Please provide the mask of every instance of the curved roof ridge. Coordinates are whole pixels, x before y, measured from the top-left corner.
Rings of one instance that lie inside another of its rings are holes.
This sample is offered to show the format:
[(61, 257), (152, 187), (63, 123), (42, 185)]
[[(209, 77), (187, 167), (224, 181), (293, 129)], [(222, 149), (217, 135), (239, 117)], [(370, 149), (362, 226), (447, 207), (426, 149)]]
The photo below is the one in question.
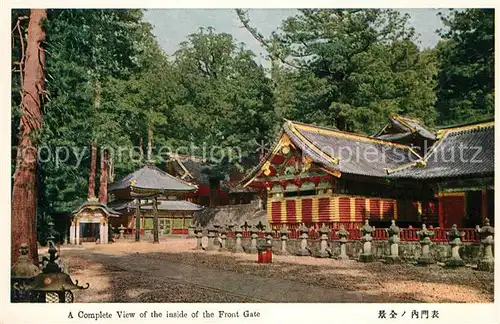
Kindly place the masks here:
[(468, 124), (464, 125), (438, 129), (437, 134), (438, 137), (444, 136), (446, 134), (455, 134), (467, 131), (475, 131), (482, 130), (488, 128), (494, 127), (495, 125), (494, 119), (493, 121), (485, 121), (477, 123)]
[[(303, 127), (308, 127), (333, 133), (341, 135), (341, 136), (358, 138), (367, 142), (377, 143), (383, 145), (387, 145), (399, 147), (407, 149), (413, 151), (413, 150), (410, 146), (389, 141), (381, 139), (371, 137), (367, 135), (342, 131), (321, 126), (317, 126), (312, 124), (307, 124), (299, 122), (294, 121), (290, 121), (291, 123), (296, 124)], [(412, 152), (417, 155), (416, 152)]]

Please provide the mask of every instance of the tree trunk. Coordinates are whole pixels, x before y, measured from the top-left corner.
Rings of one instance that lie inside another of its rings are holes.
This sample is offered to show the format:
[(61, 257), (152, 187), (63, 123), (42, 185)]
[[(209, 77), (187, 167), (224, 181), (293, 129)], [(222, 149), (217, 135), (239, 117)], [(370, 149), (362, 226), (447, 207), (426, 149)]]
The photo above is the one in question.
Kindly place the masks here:
[(94, 142), (92, 142), (91, 147), (91, 162), (89, 175), (88, 192), (88, 198), (95, 198), (95, 184), (96, 174), (97, 154), (97, 144)]
[(34, 264), (38, 266), (36, 211), (36, 179), (37, 157), (36, 136), (41, 126), (42, 121), (41, 106), (41, 96), (44, 91), (44, 69), (45, 57), (42, 44), (45, 40), (46, 35), (42, 27), (42, 22), (47, 18), (46, 9), (31, 9), (27, 35), (27, 45), (24, 75), (23, 92), (16, 162), (12, 197), (11, 224), (11, 265), (18, 261), (19, 253), (18, 248), (22, 243), (26, 243), (30, 246), (29, 256)]
[(157, 199), (155, 196), (153, 199), (153, 229), (154, 243), (159, 243), (159, 235), (158, 216)]
[(143, 163), (144, 156), (143, 147), (143, 139), (144, 138), (140, 137), (139, 149), (140, 153), (140, 162)]
[(107, 161), (108, 167), (108, 183), (113, 183), (114, 181), (114, 164), (112, 156), (109, 156)]
[(152, 140), (153, 132), (151, 126), (149, 126), (148, 131), (148, 146), (147, 157), (148, 161), (146, 162), (150, 163), (152, 160), (151, 161), (152, 155)]
[(104, 203), (102, 204), (107, 204), (107, 167), (108, 169), (107, 153), (108, 152), (104, 151), (101, 158), (101, 164), (100, 179), (99, 198), (99, 202)]

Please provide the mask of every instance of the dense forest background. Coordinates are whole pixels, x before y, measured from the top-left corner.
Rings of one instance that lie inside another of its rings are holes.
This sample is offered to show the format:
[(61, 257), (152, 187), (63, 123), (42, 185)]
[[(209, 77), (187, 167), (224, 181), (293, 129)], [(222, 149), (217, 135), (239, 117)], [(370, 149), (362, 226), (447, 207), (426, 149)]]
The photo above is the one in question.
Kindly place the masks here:
[[(255, 55), (229, 35), (206, 27), (189, 36), (173, 56), (167, 56), (160, 48), (152, 32), (152, 26), (144, 21), (142, 10), (66, 10), (48, 10), (43, 27), (45, 31), (45, 87), (42, 111), (43, 121), (41, 132), (35, 134), (42, 162), (38, 167), (38, 226), (43, 227), (54, 214), (71, 212), (86, 199), (91, 143), (96, 142), (100, 148), (138, 147), (152, 135), (153, 159), (160, 148), (199, 147), (182, 153), (203, 155), (202, 149), (214, 147), (239, 147), (244, 158), (254, 158), (258, 143), (273, 139), (284, 118), (371, 135), (385, 124), (389, 115), (395, 113), (417, 118), (430, 127), (476, 121), (494, 117), (494, 10), (482, 9), (453, 10), (441, 16), (446, 28), (438, 32), (441, 39), (435, 48), (423, 50), (418, 49), (416, 32), (408, 25), (409, 16), (385, 9), (348, 10), (306, 9), (283, 21), (279, 29), (269, 37), (262, 37), (244, 11), (237, 10), (241, 22), (268, 52), (272, 68), (266, 69), (255, 62)], [(28, 23), (29, 10), (12, 10), (12, 173), (14, 172), (21, 99), (22, 75), (16, 62), (22, 61)], [(132, 155), (111, 156), (113, 176), (118, 178), (140, 166), (140, 149)], [(63, 164), (53, 156), (60, 146), (75, 150), (82, 156), (72, 154)]]

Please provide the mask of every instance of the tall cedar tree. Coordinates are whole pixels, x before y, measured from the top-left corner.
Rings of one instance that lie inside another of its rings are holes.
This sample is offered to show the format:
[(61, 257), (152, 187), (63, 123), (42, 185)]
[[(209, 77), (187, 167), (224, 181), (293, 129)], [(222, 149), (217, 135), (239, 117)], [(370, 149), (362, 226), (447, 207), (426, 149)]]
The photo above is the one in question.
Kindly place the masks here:
[(17, 149), (17, 157), (12, 196), (11, 227), (11, 264), (15, 263), (20, 255), (18, 251), (20, 244), (25, 243), (29, 244), (29, 255), (33, 263), (38, 266), (37, 239), (36, 230), (37, 226), (36, 222), (37, 196), (36, 186), (37, 174), (37, 144), (39, 132), (42, 124), (42, 117), (41, 108), (45, 82), (44, 73), (45, 56), (43, 45), (46, 35), (42, 25), (47, 16), (46, 9), (31, 9), (27, 34), (27, 42), (24, 69), (24, 79), (22, 93), (23, 94), (19, 127), (19, 137)]
[(250, 21), (243, 10), (237, 11), (241, 21), (254, 36), (266, 47), (274, 63), (272, 75), (276, 86), (274, 92), (277, 110), (280, 117), (328, 126), (333, 126), (343, 130), (372, 134), (385, 124), (389, 115), (395, 113), (421, 118), (427, 125), (433, 125), (436, 116), (434, 108), (435, 96), (434, 90), (435, 82), (434, 78), (437, 72), (435, 57), (430, 53), (419, 51), (414, 30), (408, 26), (409, 15), (402, 16), (394, 10), (370, 9), (301, 9), (298, 14), (283, 21), (278, 32), (274, 33), (266, 39), (250, 26)]

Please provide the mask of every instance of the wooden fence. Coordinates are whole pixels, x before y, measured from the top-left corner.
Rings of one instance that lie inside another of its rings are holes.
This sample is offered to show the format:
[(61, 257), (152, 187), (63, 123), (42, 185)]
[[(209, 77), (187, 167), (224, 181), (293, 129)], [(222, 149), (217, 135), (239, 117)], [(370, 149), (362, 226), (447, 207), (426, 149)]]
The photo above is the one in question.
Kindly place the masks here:
[[(419, 237), (417, 233), (422, 229), (418, 228), (401, 228), (400, 237), (401, 241), (410, 242), (419, 242)], [(466, 233), (462, 238), (462, 242), (480, 243), (479, 233), (473, 228), (466, 228), (459, 231)], [(447, 242), (448, 240), (446, 233), (451, 230), (448, 228), (428, 228), (434, 232), (434, 236), (430, 238), (434, 242)], [(380, 241), (388, 240), (388, 233), (382, 228), (376, 228), (374, 233), (372, 233), (373, 240), (382, 240)], [(361, 230), (358, 228), (349, 228), (345, 230), (349, 232), (348, 240), (361, 240)], [(309, 239), (314, 240), (319, 239), (321, 235), (317, 229), (309, 230), (308, 237)], [(298, 229), (289, 230), (287, 237), (291, 239), (300, 239), (300, 233)], [(331, 229), (329, 235), (329, 240), (338, 240), (339, 238), (336, 233), (338, 229)], [(279, 230), (274, 230), (272, 236), (277, 239), (281, 237)], [(250, 238), (252, 234), (248, 231), (243, 231), (243, 238)], [(265, 236), (264, 232), (259, 232), (258, 235), (261, 239)]]

